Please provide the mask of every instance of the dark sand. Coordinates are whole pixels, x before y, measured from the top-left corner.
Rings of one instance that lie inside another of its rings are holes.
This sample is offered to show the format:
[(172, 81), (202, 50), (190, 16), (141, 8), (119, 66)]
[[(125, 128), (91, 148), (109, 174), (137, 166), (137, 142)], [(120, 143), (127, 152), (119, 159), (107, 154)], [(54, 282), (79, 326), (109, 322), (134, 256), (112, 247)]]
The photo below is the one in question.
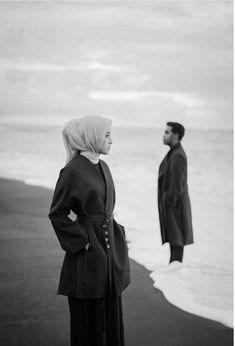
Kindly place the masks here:
[[(52, 196), (52, 190), (26, 185), (22, 182), (0, 179), (0, 190), (1, 194), (0, 205), (1, 220), (0, 235), (0, 271), (1, 275), (0, 286), (1, 297), (0, 304), (0, 346), (69, 346), (69, 314), (67, 302), (67, 298), (56, 294), (61, 266), (64, 254), (60, 246), (47, 216)], [(224, 346), (233, 344), (233, 330), (215, 322), (184, 312), (168, 303), (161, 292), (153, 288), (152, 281), (149, 277), (149, 272), (135, 262), (131, 261), (132, 282), (122, 295), (124, 314), (126, 342), (126, 346)]]

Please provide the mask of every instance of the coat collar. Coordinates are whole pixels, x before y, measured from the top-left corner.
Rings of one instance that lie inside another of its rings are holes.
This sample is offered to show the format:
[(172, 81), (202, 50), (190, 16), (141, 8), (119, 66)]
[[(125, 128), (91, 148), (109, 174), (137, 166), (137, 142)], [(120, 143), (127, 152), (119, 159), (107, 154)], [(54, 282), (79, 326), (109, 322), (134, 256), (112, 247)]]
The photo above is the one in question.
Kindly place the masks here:
[(182, 148), (181, 142), (176, 143), (173, 147), (171, 147), (167, 154), (170, 154), (174, 151), (179, 148)]
[(169, 158), (174, 151), (178, 149), (181, 149), (182, 147), (181, 142), (176, 143), (173, 147), (170, 148), (170, 149), (167, 153), (162, 162), (160, 165), (159, 170), (158, 180), (165, 174), (167, 166), (167, 161), (168, 163)]

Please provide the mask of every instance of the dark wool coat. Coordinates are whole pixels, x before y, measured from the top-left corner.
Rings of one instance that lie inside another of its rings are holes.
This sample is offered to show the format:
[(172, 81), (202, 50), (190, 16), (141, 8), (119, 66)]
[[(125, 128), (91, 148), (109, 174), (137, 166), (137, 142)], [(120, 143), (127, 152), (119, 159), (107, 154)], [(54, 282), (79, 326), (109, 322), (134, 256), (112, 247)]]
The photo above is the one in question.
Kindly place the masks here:
[(159, 168), (158, 187), (158, 203), (160, 226), (161, 231), (162, 243), (168, 242), (172, 245), (179, 245), (181, 246), (193, 243), (193, 235), (191, 211), (191, 206), (188, 193), (187, 178), (187, 158), (181, 143), (179, 143), (172, 147), (163, 160)]
[[(100, 298), (106, 296), (106, 289), (107, 275), (113, 276), (113, 281), (116, 293), (118, 295), (130, 284), (130, 267), (124, 227), (116, 222), (113, 217), (113, 211), (115, 203), (115, 190), (113, 180), (109, 169), (107, 165), (104, 161), (100, 160), (101, 167), (105, 180), (106, 189), (104, 190), (103, 178), (99, 175), (96, 169), (90, 161), (85, 157), (81, 155), (76, 155), (65, 167), (61, 169), (54, 193), (49, 214), (48, 215), (50, 219), (61, 246), (65, 250), (65, 255), (60, 277), (58, 290), (58, 294), (77, 297), (78, 298)], [(68, 217), (71, 209), (77, 216), (77, 220), (73, 221)], [(89, 242), (88, 251), (84, 246)]]

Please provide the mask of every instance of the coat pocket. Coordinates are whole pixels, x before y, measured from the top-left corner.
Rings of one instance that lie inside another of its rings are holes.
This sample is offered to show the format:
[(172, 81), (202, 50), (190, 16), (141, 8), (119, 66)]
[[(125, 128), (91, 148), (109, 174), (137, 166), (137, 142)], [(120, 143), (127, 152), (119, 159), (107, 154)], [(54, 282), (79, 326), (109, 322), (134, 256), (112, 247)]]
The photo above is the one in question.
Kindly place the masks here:
[(167, 192), (168, 191), (164, 192), (162, 198), (162, 202), (160, 206), (162, 217), (163, 222), (165, 230), (167, 228), (168, 222), (167, 223), (168, 219), (168, 203), (167, 196)]
[(88, 255), (88, 251), (90, 250), (86, 250), (84, 247), (83, 249), (79, 251), (77, 258), (77, 275), (80, 288), (84, 288), (83, 289), (86, 287), (87, 275), (87, 271)]
[(116, 222), (118, 221), (114, 220), (113, 220), (116, 225), (123, 235), (125, 239), (126, 238), (125, 229), (126, 228), (122, 225)]
[(126, 239), (125, 227), (119, 224), (119, 228), (120, 227), (123, 234)]
[(125, 238), (126, 238), (125, 227), (123, 225), (119, 224), (118, 225), (118, 226), (122, 233), (124, 237)]

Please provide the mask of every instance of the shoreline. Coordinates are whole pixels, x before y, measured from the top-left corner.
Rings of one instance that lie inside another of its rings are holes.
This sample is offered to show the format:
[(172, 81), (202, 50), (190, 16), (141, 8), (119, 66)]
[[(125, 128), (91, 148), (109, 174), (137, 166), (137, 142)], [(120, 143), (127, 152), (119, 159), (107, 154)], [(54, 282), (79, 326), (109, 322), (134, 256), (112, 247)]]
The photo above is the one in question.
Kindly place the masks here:
[[(0, 243), (1, 269), (2, 279), (0, 285), (1, 292), (5, 299), (1, 301), (0, 338), (1, 345), (19, 345), (19, 336), (23, 346), (28, 345), (40, 346), (49, 345), (63, 346), (68, 343), (69, 336), (68, 310), (66, 297), (57, 296), (56, 292), (63, 255), (47, 215), (52, 196), (52, 189), (26, 184), (19, 180), (0, 178), (1, 196), (0, 210), (1, 214)], [(222, 324), (186, 312), (168, 302), (161, 291), (153, 287), (152, 281), (149, 276), (151, 272), (131, 259), (132, 284), (123, 292), (123, 304), (126, 340), (127, 346), (154, 346), (158, 345), (163, 346), (188, 346), (201, 345), (210, 346), (232, 345), (233, 329), (226, 327)]]

